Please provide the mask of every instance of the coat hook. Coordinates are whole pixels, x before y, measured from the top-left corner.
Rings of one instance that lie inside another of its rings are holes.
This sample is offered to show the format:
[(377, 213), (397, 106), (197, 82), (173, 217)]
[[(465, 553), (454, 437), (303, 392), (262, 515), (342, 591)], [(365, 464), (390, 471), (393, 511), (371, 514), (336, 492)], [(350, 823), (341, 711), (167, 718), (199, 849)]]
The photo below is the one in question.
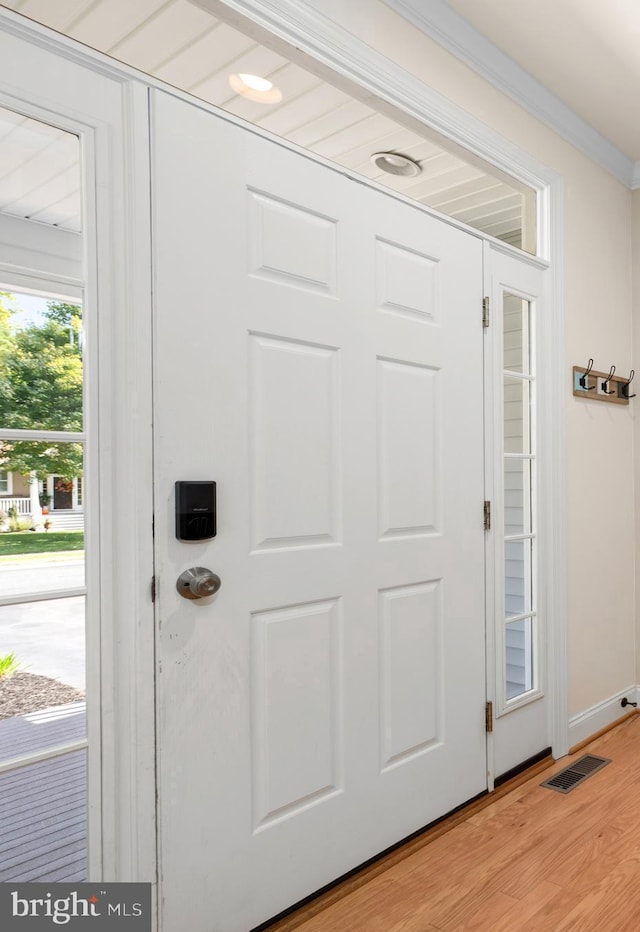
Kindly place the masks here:
[(610, 395), (615, 393), (615, 390), (608, 390), (608, 385), (614, 374), (616, 368), (615, 365), (612, 365), (609, 372), (608, 376), (602, 381), (601, 385), (601, 389), (604, 394)]
[(588, 391), (593, 390), (596, 386), (588, 386), (588, 381), (589, 375), (593, 367), (594, 362), (593, 358), (589, 358), (588, 366), (583, 376), (580, 377), (579, 382), (581, 388)]
[(629, 394), (629, 387), (635, 375), (635, 371), (633, 369), (630, 371), (630, 375), (628, 379), (621, 387), (621, 392), (623, 397), (628, 399), (631, 398), (636, 397), (636, 394)]

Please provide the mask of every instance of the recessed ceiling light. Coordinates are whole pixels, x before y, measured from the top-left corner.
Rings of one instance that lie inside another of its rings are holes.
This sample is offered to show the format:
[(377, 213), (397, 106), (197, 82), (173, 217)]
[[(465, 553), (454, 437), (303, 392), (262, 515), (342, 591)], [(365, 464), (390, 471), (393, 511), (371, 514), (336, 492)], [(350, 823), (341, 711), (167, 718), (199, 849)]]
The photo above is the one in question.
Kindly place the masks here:
[(250, 74), (238, 73), (240, 74), (231, 74), (228, 79), (230, 87), (239, 95), (253, 101), (268, 104), (274, 104), (282, 101), (282, 93), (280, 89), (274, 86), (272, 82), (259, 76)]
[(395, 152), (378, 152), (371, 155), (371, 162), (384, 172), (395, 175), (409, 177), (418, 175), (423, 169), (420, 164), (409, 157)]

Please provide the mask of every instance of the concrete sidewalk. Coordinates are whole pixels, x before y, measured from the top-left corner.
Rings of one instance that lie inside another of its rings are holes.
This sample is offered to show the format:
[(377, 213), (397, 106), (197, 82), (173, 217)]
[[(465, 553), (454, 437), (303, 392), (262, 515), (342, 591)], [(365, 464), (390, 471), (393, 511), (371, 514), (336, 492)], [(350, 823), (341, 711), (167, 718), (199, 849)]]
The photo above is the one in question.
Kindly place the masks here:
[(0, 655), (15, 653), (23, 671), (52, 678), (79, 689), (85, 689), (85, 633), (84, 596), (64, 599), (0, 606)]
[(81, 557), (74, 560), (25, 562), (18, 563), (13, 562), (14, 558), (6, 557), (0, 564), (0, 596), (12, 596), (64, 589), (71, 589), (84, 587), (84, 561)]

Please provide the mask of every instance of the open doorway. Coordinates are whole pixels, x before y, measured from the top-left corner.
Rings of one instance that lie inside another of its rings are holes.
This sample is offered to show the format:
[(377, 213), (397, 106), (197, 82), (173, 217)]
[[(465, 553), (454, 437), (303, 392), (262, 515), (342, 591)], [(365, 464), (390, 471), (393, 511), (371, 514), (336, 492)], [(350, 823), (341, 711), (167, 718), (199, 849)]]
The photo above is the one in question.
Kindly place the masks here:
[[(83, 495), (85, 430), (83, 404), (85, 376), (82, 301), (79, 141), (76, 135), (3, 108), (0, 112), (0, 141), (7, 170), (0, 181), (0, 236), (35, 267), (41, 254), (42, 272), (24, 287), (18, 260), (14, 276), (9, 265), (0, 287), (0, 632), (0, 881), (81, 881), (87, 879), (87, 827), (85, 661), (85, 541)], [(64, 291), (54, 279), (56, 255), (62, 272), (77, 268)]]

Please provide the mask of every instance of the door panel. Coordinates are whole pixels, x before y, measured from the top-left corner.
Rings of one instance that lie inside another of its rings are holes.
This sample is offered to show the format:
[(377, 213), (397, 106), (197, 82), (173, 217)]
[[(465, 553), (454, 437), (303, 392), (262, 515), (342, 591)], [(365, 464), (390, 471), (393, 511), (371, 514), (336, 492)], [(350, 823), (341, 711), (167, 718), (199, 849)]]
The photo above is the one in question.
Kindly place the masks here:
[[(481, 244), (418, 210), (169, 95), (154, 93), (152, 104), (155, 296), (156, 540), (159, 581), (158, 675), (161, 878), (165, 930), (188, 926), (194, 932), (248, 930), (486, 788), (484, 626)], [(174, 539), (173, 484), (178, 479), (216, 479), (219, 532), (214, 540), (185, 544)], [(206, 565), (223, 579), (218, 595), (200, 602), (181, 600), (174, 583), (183, 568)]]
[[(338, 542), (340, 534), (339, 437), (338, 352), (337, 348), (250, 333), (249, 338), (249, 410), (252, 552), (289, 547), (304, 548)], [(291, 450), (296, 450), (297, 456), (291, 457)], [(297, 387), (296, 393), (290, 392), (293, 385)]]

